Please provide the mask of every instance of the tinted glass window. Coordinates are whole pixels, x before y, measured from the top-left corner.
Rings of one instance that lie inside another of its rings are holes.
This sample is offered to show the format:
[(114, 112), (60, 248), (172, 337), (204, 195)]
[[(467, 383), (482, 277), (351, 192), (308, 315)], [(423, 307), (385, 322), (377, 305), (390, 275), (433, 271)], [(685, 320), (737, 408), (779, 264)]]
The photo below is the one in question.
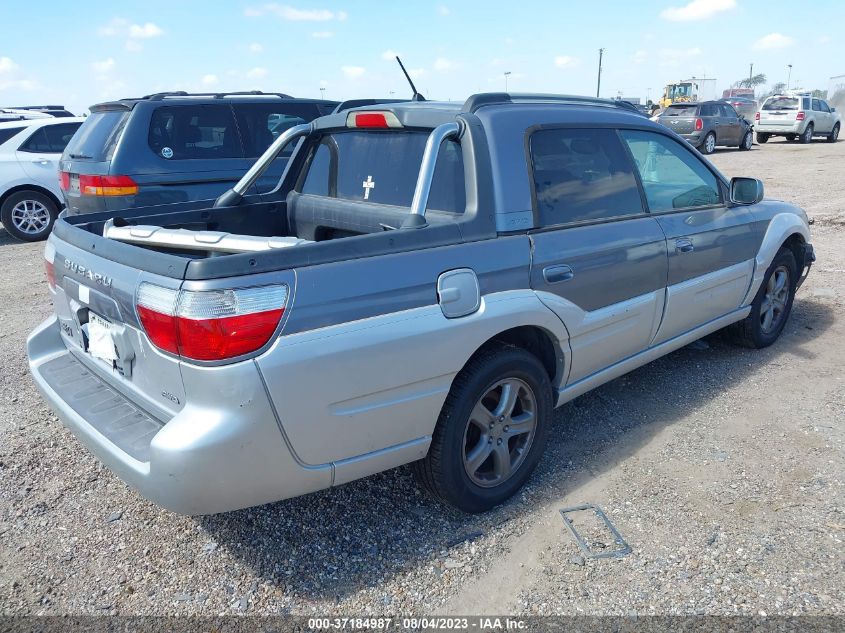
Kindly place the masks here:
[(830, 112), (830, 110), (828, 105), (825, 101), (821, 100), (820, 102), (821, 110), (824, 112)]
[(117, 144), (121, 136), (130, 112), (123, 110), (95, 111), (86, 119), (68, 144), (65, 150), (65, 156), (73, 159), (102, 161), (111, 159)]
[(43, 126), (34, 133), (18, 148), (23, 151), (38, 153), (62, 153), (72, 137), (81, 124), (77, 123), (66, 124), (47, 126)]
[(632, 166), (615, 132), (611, 130), (551, 129), (536, 131), (530, 138), (530, 146), (536, 201), (540, 222), (546, 225), (610, 218), (643, 213), (642, 204)]
[[(381, 204), (410, 207), (420, 168), (428, 132), (372, 132), (350, 131), (324, 136), (311, 161), (301, 193)], [(463, 160), (460, 145), (453, 141), (445, 141), (440, 149), (428, 203), (428, 209), (462, 213), (466, 207)]]
[(14, 128), (10, 128), (0, 129), (0, 144), (4, 143), (20, 132), (26, 128), (24, 127), (18, 127)]
[(763, 104), (762, 109), (767, 111), (774, 110), (799, 110), (799, 99), (795, 97), (772, 97)]
[(621, 133), (631, 150), (644, 187), (650, 211), (657, 212), (716, 204), (721, 201), (720, 190), (716, 177), (691, 150), (667, 137), (656, 133), (640, 131), (622, 131)]
[(232, 111), (228, 105), (198, 105), (194, 106), (164, 106), (155, 110), (151, 120), (148, 141), (149, 146), (157, 155), (169, 160), (243, 158), (243, 151)]
[(821, 107), (820, 103), (818, 99), (812, 99), (812, 110), (817, 111), (821, 111)]
[(670, 105), (661, 116), (669, 116), (673, 117), (678, 116), (696, 116), (698, 111), (698, 105)]
[(729, 104), (723, 104), (719, 106), (721, 110), (722, 116), (729, 118), (737, 118), (737, 114), (733, 107)]
[(706, 117), (719, 116), (719, 107), (715, 104), (705, 104), (700, 107), (700, 115)]
[[(291, 127), (312, 121), (319, 114), (314, 104), (290, 103), (269, 103), (265, 104), (238, 104), (233, 106), (235, 111), (243, 140), (246, 158), (256, 158), (261, 155), (278, 136)], [(287, 149), (283, 151), (283, 156), (288, 157), (292, 152), (294, 145), (289, 145)]]
[(811, 109), (810, 102), (810, 98), (803, 98), (802, 101), (802, 109), (807, 110)]

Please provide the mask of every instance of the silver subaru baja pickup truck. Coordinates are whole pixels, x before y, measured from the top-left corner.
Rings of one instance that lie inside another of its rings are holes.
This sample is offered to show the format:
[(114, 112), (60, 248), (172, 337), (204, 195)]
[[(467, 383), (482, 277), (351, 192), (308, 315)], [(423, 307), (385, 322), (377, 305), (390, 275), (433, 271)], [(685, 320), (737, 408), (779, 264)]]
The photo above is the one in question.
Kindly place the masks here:
[[(526, 481), (543, 453), (554, 407), (718, 329), (732, 326), (739, 341), (758, 348), (773, 344), (785, 326), (797, 290), (814, 260), (806, 214), (788, 203), (763, 199), (763, 184), (751, 178), (726, 179), (674, 132), (612, 102), (572, 96), (477, 94), (462, 104), (417, 102), (370, 106), (323, 117), (284, 132), (235, 187), (212, 204), (195, 202), (59, 218), (45, 248), (46, 270), (56, 312), (29, 336), (27, 348), (32, 377), (59, 417), (108, 467), (152, 501), (186, 515), (216, 513), (284, 499), (341, 484), (410, 462), (424, 488), (466, 512), (483, 512), (513, 495)], [(278, 186), (271, 193), (251, 194), (252, 186), (286, 145), (296, 147)]]

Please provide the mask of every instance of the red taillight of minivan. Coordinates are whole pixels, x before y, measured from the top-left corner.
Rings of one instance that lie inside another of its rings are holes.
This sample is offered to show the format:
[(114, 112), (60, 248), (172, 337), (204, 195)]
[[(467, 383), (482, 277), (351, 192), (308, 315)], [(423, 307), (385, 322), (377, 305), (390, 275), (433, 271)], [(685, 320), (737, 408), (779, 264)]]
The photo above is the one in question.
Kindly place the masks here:
[(134, 195), (138, 193), (138, 185), (131, 177), (122, 175), (87, 175), (79, 174), (79, 189), (80, 195), (87, 196), (113, 196)]
[(70, 172), (60, 171), (59, 174), (59, 183), (61, 191), (68, 191), (70, 187)]
[(798, 111), (796, 115), (796, 121), (803, 121), (805, 118), (805, 112), (801, 111)]
[(761, 116), (759, 111), (758, 110), (755, 114), (755, 121), (760, 121)]
[(250, 288), (196, 291), (169, 289), (145, 282), (139, 286), (136, 303), (139, 320), (153, 344), (163, 350), (191, 360), (212, 361), (232, 359), (258, 350), (269, 342), (283, 315), (288, 298), (288, 288), (285, 284)]
[(695, 130), (699, 131), (703, 129), (703, 122), (701, 118), (697, 118), (695, 122)]

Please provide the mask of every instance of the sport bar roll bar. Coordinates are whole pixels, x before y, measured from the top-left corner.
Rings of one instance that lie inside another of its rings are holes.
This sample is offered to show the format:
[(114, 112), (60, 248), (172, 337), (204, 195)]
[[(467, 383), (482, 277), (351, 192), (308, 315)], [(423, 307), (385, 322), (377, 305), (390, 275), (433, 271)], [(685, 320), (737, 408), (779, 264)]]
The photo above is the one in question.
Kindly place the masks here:
[(412, 201), (410, 214), (402, 224), (402, 228), (421, 228), (426, 226), (425, 214), (440, 148), (444, 141), (451, 138), (457, 138), (460, 134), (462, 129), (459, 122), (450, 122), (439, 125), (431, 132), (427, 140)]
[(295, 126), (288, 129), (275, 140), (233, 187), (222, 194), (217, 198), (213, 206), (218, 207), (234, 206), (240, 203), (246, 193), (264, 173), (286, 145), (298, 139), (311, 133), (313, 126), (309, 123)]

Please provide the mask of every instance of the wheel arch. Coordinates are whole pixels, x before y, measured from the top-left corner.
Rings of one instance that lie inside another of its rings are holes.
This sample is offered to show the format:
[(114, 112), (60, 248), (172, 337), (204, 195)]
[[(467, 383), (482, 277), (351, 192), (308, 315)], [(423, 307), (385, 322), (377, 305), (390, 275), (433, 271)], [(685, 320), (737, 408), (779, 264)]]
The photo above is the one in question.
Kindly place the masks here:
[(542, 364), (553, 386), (560, 385), (563, 380), (566, 367), (566, 357), (553, 334), (545, 328), (535, 325), (523, 325), (504, 330), (488, 338), (470, 357), (464, 365), (464, 367), (480, 354), (497, 345), (504, 344), (524, 349), (536, 357)]
[(40, 185), (28, 183), (26, 184), (17, 185), (0, 194), (0, 207), (5, 203), (7, 199), (16, 193), (24, 191), (33, 191), (45, 195), (53, 201), (56, 205), (58, 210), (60, 211), (65, 207), (64, 202), (58, 199), (55, 194), (48, 189)]

